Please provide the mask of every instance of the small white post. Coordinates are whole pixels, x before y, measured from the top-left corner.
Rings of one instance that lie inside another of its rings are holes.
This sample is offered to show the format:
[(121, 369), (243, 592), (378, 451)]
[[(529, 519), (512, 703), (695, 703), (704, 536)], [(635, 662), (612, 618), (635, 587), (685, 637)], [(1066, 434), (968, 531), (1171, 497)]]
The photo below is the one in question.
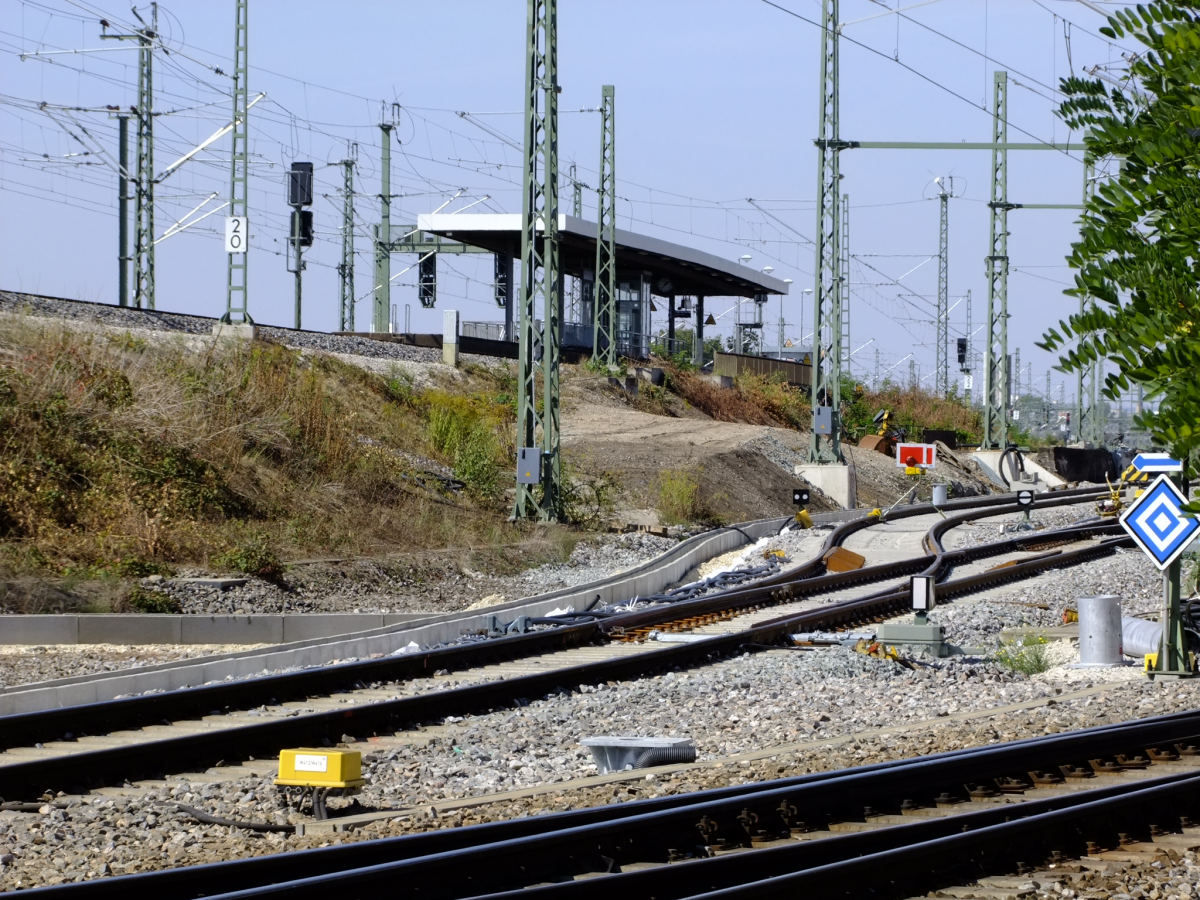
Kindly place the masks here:
[(457, 367), (459, 359), (459, 312), (455, 310), (445, 310), (443, 316), (443, 363)]

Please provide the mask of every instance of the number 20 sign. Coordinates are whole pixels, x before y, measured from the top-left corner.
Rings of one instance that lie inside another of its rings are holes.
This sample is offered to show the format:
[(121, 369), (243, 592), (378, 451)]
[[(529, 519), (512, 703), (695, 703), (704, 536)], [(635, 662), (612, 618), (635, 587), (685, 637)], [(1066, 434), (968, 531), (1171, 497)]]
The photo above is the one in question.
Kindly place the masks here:
[(245, 253), (248, 241), (248, 217), (242, 216), (231, 216), (226, 218), (225, 239), (225, 245), (228, 253)]

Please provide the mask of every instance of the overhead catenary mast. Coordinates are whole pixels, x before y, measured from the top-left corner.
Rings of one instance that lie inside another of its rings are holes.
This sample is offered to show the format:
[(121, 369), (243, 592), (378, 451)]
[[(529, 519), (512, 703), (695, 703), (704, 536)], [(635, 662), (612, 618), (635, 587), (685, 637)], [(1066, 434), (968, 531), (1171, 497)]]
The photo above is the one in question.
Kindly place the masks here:
[[(248, 259), (249, 239), (248, 206), (248, 49), (247, 0), (235, 0), (236, 14), (231, 162), (231, 175), (227, 229), (227, 307), (222, 322), (254, 322), (248, 312)], [(240, 249), (234, 248), (231, 233), (241, 232)]]

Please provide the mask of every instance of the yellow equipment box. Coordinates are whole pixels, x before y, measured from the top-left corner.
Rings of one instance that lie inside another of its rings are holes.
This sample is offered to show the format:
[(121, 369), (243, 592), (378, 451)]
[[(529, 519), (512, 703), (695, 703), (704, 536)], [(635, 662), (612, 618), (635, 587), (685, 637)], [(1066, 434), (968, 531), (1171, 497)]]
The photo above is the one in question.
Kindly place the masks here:
[(1155, 670), (1157, 666), (1158, 654), (1154, 653), (1152, 654), (1146, 654), (1144, 658), (1144, 671), (1149, 672)]
[(355, 750), (300, 748), (280, 751), (279, 776), (273, 781), (276, 785), (331, 788), (357, 787), (364, 783), (361, 773), (361, 753)]

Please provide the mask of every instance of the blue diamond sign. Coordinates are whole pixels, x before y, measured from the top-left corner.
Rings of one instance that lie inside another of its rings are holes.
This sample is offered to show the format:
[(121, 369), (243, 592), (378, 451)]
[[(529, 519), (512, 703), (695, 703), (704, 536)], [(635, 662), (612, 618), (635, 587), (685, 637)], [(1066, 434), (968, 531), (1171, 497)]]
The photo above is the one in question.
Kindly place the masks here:
[(1139, 546), (1154, 562), (1160, 570), (1165, 570), (1182, 554), (1200, 529), (1200, 519), (1185, 517), (1181, 508), (1188, 500), (1165, 474), (1161, 474), (1147, 491), (1135, 500), (1120, 518), (1120, 524)]

